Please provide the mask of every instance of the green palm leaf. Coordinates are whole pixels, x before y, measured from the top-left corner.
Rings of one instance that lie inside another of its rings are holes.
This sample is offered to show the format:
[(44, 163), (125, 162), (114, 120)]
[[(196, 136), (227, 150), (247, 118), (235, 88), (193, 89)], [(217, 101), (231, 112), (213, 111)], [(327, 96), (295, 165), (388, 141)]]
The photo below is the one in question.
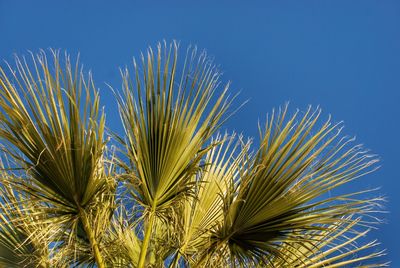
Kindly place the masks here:
[[(69, 56), (65, 56), (63, 69), (58, 52), (52, 50), (52, 61), (50, 65), (44, 52), (36, 56), (32, 55), (31, 62), (34, 68), (29, 68), (27, 61), (16, 58), (16, 72), (11, 69), (13, 80), (8, 79), (4, 70), (0, 71), (0, 127), (0, 137), (7, 143), (6, 152), (14, 157), (20, 166), (27, 171), (27, 179), (15, 181), (15, 185), (35, 197), (48, 204), (51, 217), (50, 221), (68, 229), (77, 230), (78, 225), (82, 224), (89, 239), (92, 243), (96, 258), (101, 259), (97, 243), (94, 244), (93, 227), (89, 220), (92, 216), (88, 214), (101, 194), (105, 193), (109, 188), (107, 178), (104, 169), (104, 139), (105, 115), (99, 111), (99, 96), (96, 90), (91, 77), (85, 78), (79, 68), (78, 62), (73, 68)], [(71, 237), (76, 234), (73, 230)]]
[[(159, 44), (156, 56), (150, 48), (146, 59), (142, 55), (143, 78), (140, 77), (137, 65), (134, 62), (135, 72), (134, 82), (131, 78), (127, 69), (123, 75), (124, 96), (120, 98), (120, 111), (125, 130), (126, 138), (124, 142), (126, 149), (126, 153), (131, 165), (125, 167), (133, 179), (138, 181), (132, 184), (135, 190), (134, 195), (137, 199), (146, 209), (149, 214), (149, 220), (147, 230), (153, 229), (153, 214), (162, 215), (162, 211), (170, 209), (184, 198), (191, 194), (193, 187), (191, 179), (199, 170), (201, 160), (210, 147), (207, 143), (209, 139), (219, 126), (223, 115), (230, 104), (225, 100), (225, 91), (210, 105), (218, 82), (219, 75), (215, 68), (204, 53), (197, 56), (196, 49), (188, 50), (181, 75), (177, 75), (178, 50), (176, 42), (168, 48), (165, 44), (164, 49)], [(144, 243), (144, 251), (147, 247), (149, 233), (146, 233)], [(139, 267), (143, 267), (144, 253), (143, 251)]]
[[(348, 146), (352, 139), (340, 138), (341, 124), (332, 125), (329, 120), (316, 129), (320, 110), (311, 111), (311, 107), (300, 119), (297, 113), (285, 123), (286, 107), (277, 115), (273, 115), (267, 120), (265, 132), (262, 136), (260, 148), (255, 156), (241, 172), (240, 184), (236, 197), (229, 196), (224, 214), (224, 220), (211, 238), (214, 242), (207, 252), (201, 258), (200, 264), (214, 261), (216, 254), (221, 256), (221, 249), (228, 253), (223, 259), (244, 266), (251, 264), (256, 265), (261, 262), (271, 266), (271, 258), (287, 261), (285, 255), (286, 251), (281, 251), (282, 244), (288, 241), (302, 245), (306, 243), (314, 244), (319, 241), (308, 241), (303, 232), (323, 230), (328, 226), (337, 222), (347, 215), (368, 213), (380, 199), (365, 200), (357, 198), (360, 193), (336, 195), (323, 199), (319, 198), (326, 193), (371, 171), (376, 160), (359, 146)], [(291, 252), (300, 258), (302, 253), (294, 247)]]

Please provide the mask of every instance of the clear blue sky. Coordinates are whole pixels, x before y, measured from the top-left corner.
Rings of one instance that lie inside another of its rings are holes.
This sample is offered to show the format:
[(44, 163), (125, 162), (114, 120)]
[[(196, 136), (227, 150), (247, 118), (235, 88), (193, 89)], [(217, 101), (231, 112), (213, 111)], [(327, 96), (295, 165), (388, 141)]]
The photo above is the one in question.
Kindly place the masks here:
[(107, 108), (109, 125), (116, 128), (119, 124), (115, 105), (104, 82), (118, 87), (120, 83), (118, 67), (126, 65), (149, 45), (155, 45), (156, 41), (178, 39), (183, 47), (190, 43), (206, 49), (224, 72), (224, 81), (232, 80), (232, 92), (241, 90), (240, 101), (250, 99), (249, 103), (226, 124), (229, 129), (235, 129), (249, 136), (255, 136), (257, 132), (257, 120), (263, 120), (270, 110), (290, 100), (292, 110), (297, 107), (305, 109), (308, 104), (320, 105), (327, 115), (332, 114), (335, 121), (345, 120), (345, 133), (357, 136), (358, 141), (380, 155), (382, 168), (376, 173), (366, 177), (353, 187), (371, 188), (381, 186), (381, 193), (388, 197), (387, 209), (392, 213), (386, 215), (387, 222), (369, 238), (378, 238), (388, 250), (393, 267), (400, 267), (399, 227), (400, 217), (400, 119), (400, 1), (375, 0), (343, 1), (254, 1), (250, 4), (227, 1), (192, 1), (188, 3), (171, 1), (167, 4), (154, 1), (148, 5), (132, 1), (36, 1), (0, 0), (0, 58), (10, 60), (13, 53), (26, 53), (27, 49), (36, 51), (40, 48), (63, 48), (75, 55), (79, 50), (83, 64), (93, 71), (98, 87), (102, 88), (104, 93), (103, 101)]

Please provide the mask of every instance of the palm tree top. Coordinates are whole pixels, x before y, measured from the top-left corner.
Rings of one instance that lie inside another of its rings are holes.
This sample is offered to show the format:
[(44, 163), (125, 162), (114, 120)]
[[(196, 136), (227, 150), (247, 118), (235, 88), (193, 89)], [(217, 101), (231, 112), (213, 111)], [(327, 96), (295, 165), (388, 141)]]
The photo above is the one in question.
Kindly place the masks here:
[(364, 238), (378, 221), (376, 213), (381, 211), (382, 197), (372, 197), (369, 190), (348, 192), (345, 186), (375, 170), (379, 159), (343, 134), (343, 123), (333, 123), (330, 118), (323, 120), (321, 109), (310, 107), (303, 112), (291, 112), (287, 105), (269, 115), (264, 126), (260, 127), (260, 139), (257, 144), (236, 133), (220, 135), (221, 126), (229, 117), (234, 97), (230, 97), (228, 84), (221, 86), (220, 73), (206, 53), (190, 46), (181, 57), (178, 43), (164, 43), (142, 54), (138, 61), (134, 60), (132, 69), (126, 68), (121, 71), (122, 87), (114, 91), (124, 132), (107, 137), (104, 111), (100, 106), (100, 95), (90, 74), (85, 74), (78, 61), (72, 61), (68, 55), (60, 56), (60, 51), (41, 52), (28, 58), (16, 57), (15, 66), (0, 70), (0, 140), (4, 153), (0, 176), (0, 264), (7, 267), (218, 267), (338, 267), (356, 266), (379, 267), (388, 265), (381, 259), (385, 252), (376, 250), (378, 242), (364, 242)]

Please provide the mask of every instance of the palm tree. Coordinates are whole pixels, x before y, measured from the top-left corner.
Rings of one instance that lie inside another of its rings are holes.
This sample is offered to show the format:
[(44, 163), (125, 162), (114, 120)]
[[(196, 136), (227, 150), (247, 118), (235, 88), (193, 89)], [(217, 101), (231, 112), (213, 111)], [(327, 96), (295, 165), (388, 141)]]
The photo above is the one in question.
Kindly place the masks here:
[(44, 51), (27, 59), (16, 57), (15, 67), (0, 71), (0, 135), (3, 152), (0, 177), (0, 264), (4, 267), (280, 267), (338, 267), (349, 266), (380, 267), (388, 265), (380, 259), (386, 252), (376, 250), (377, 242), (365, 240), (364, 236), (379, 222), (375, 213), (380, 211), (382, 197), (371, 197), (371, 189), (347, 193), (343, 186), (375, 170), (377, 158), (342, 134), (342, 123), (335, 124), (329, 119), (321, 121), (321, 109), (309, 107), (305, 112), (289, 113), (287, 105), (268, 116), (265, 125), (260, 128), (260, 139), (257, 143), (236, 134), (219, 134), (220, 126), (232, 115), (231, 106), (234, 97), (228, 95), (228, 84), (220, 91), (220, 73), (207, 55), (194, 48), (187, 49), (184, 59), (178, 58), (178, 46), (174, 41), (171, 45), (159, 44), (155, 53), (151, 48), (140, 59), (140, 65), (133, 61), (133, 71), (127, 68), (122, 71), (122, 90), (115, 90), (124, 134), (107, 134), (104, 110), (100, 108), (100, 97), (90, 73), (86, 76), (77, 60), (73, 64), (68, 55), (60, 58), (59, 51), (51, 51), (50, 59)]

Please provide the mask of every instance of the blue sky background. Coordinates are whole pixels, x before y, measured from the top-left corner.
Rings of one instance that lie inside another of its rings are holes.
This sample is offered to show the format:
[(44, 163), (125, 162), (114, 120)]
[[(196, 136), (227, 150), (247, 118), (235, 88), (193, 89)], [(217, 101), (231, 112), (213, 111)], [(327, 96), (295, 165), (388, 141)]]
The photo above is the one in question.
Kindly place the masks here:
[(160, 1), (147, 4), (131, 1), (37, 1), (0, 0), (0, 58), (11, 61), (13, 53), (24, 54), (28, 50), (36, 51), (40, 48), (63, 48), (75, 55), (79, 50), (83, 64), (93, 71), (96, 83), (103, 91), (103, 103), (107, 106), (109, 127), (119, 128), (119, 121), (114, 103), (104, 81), (118, 88), (120, 84), (118, 67), (130, 64), (132, 57), (161, 40), (179, 40), (182, 48), (192, 43), (205, 48), (224, 72), (223, 81), (232, 80), (232, 92), (242, 91), (236, 105), (245, 100), (250, 99), (249, 103), (226, 124), (227, 128), (241, 132), (247, 136), (257, 136), (257, 120), (264, 120), (266, 113), (288, 101), (292, 110), (296, 108), (306, 109), (308, 104), (321, 105), (326, 115), (332, 114), (334, 121), (345, 120), (345, 134), (356, 135), (358, 141), (380, 155), (382, 168), (353, 185), (350, 189), (382, 187), (380, 191), (388, 198), (387, 208), (390, 212), (386, 217), (387, 223), (371, 234), (370, 239), (378, 238), (389, 251), (388, 259), (392, 260), (392, 267), (400, 267), (399, 227), (400, 217), (400, 138), (399, 112), (400, 102), (400, 1), (255, 1), (251, 3), (224, 1), (195, 1), (186, 2), (171, 1), (167, 4)]

